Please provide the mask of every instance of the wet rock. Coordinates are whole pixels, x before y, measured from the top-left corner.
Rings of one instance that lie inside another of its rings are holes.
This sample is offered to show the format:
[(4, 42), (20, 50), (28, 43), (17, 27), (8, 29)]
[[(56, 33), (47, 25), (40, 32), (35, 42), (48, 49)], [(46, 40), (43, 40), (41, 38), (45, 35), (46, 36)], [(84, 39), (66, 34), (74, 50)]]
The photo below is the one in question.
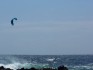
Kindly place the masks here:
[(66, 67), (63, 66), (65, 65), (62, 65), (58, 67), (58, 70), (68, 70), (68, 68)]
[(33, 67), (29, 70), (37, 70), (37, 69)]
[(2, 65), (0, 68), (0, 70), (14, 70), (9, 68), (4, 68)]
[(6, 69), (2, 66), (1, 65), (0, 70), (4, 70)]
[[(37, 69), (33, 67), (29, 69), (22, 68), (20, 69), (16, 69), (19, 70), (68, 70), (68, 68), (63, 66), (64, 65), (59, 66), (57, 69), (53, 68), (45, 68)], [(0, 70), (14, 70), (9, 68), (4, 68), (2, 65), (0, 68)]]
[(12, 70), (14, 69), (7, 68), (4, 70)]

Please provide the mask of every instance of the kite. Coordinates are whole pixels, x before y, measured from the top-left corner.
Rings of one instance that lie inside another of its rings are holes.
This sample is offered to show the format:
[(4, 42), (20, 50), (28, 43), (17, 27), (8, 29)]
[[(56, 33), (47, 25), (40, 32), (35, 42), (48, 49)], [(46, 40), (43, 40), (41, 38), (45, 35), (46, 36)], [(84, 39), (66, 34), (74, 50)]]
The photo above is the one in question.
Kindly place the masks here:
[(14, 24), (14, 20), (17, 20), (17, 18), (13, 18), (11, 21), (11, 25), (13, 26)]

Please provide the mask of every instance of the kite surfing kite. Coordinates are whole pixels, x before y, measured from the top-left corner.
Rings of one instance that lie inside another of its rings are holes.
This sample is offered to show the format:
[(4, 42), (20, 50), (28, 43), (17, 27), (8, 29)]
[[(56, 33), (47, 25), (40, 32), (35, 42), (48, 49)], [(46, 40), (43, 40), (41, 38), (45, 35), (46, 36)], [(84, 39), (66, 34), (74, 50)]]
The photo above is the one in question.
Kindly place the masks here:
[(13, 18), (11, 21), (11, 25), (13, 26), (14, 24), (14, 20), (17, 20), (17, 18)]

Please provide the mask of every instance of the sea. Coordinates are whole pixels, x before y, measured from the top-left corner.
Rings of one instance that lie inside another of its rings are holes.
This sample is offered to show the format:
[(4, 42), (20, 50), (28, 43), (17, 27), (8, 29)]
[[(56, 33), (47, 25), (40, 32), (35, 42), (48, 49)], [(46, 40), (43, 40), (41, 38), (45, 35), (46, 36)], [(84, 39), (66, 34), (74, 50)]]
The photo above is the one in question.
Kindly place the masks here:
[(28, 69), (32, 67), (39, 68), (50, 68), (48, 67), (53, 68), (57, 68), (59, 66), (63, 65), (69, 69), (67, 70), (93, 70), (93, 55), (0, 55), (0, 66), (4, 66), (6, 68), (10, 68), (15, 70), (18, 69), (25, 67), (23, 68), (28, 68)]

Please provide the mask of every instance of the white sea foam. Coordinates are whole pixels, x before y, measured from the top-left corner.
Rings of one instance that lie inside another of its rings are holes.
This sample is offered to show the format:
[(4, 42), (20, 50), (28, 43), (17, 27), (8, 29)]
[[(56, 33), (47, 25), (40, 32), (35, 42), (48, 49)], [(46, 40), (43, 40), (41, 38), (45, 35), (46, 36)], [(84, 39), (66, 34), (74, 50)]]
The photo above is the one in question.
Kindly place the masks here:
[(46, 60), (51, 62), (55, 60), (55, 58), (49, 58)]
[(76, 66), (66, 66), (71, 70), (77, 70), (75, 69), (80, 70), (93, 70), (93, 66), (83, 65), (78, 65)]
[(20, 68), (18, 67), (22, 64), (18, 63), (15, 63), (11, 64), (0, 64), (0, 66), (2, 66), (6, 68), (10, 68), (16, 70), (18, 68)]
[(33, 67), (37, 68), (48, 67), (48, 64), (38, 64), (26, 63), (12, 63), (10, 64), (0, 64), (0, 66), (2, 66), (6, 68), (9, 68), (14, 70), (24, 68), (30, 69), (29, 68)]

